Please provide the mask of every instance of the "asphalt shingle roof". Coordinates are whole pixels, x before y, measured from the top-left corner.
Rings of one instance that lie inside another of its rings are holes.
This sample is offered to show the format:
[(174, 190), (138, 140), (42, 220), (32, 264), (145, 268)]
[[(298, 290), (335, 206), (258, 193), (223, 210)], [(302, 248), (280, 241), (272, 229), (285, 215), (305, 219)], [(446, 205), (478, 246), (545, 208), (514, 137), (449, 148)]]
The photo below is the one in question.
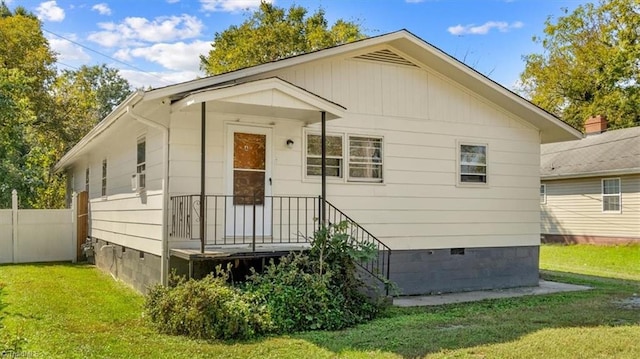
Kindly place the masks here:
[(541, 146), (541, 164), (540, 171), (542, 179), (569, 177), (593, 176), (610, 173), (622, 174), (627, 173), (640, 173), (640, 126), (630, 128), (608, 131), (600, 134), (590, 135), (580, 140), (546, 144)]

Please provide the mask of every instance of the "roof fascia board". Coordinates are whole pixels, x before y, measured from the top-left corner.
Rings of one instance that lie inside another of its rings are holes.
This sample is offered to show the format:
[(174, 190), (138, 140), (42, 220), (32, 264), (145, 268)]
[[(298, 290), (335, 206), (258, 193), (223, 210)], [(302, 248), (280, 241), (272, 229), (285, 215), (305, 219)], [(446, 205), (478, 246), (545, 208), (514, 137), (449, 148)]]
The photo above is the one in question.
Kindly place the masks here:
[(555, 180), (572, 179), (587, 178), (608, 176), (631, 175), (640, 174), (640, 168), (632, 168), (628, 169), (622, 169), (603, 171), (584, 173), (575, 174), (559, 175), (541, 175), (541, 180), (546, 181)]
[[(204, 90), (190, 95), (172, 105), (172, 112), (178, 111), (194, 104), (208, 101), (223, 100), (226, 98), (244, 94), (248, 94), (275, 89), (300, 100), (323, 111), (330, 112), (339, 117), (344, 117), (344, 112), (345, 108), (310, 92), (277, 78), (269, 78), (271, 79), (260, 80), (234, 86), (208, 90)], [(251, 91), (246, 91), (248, 87)]]

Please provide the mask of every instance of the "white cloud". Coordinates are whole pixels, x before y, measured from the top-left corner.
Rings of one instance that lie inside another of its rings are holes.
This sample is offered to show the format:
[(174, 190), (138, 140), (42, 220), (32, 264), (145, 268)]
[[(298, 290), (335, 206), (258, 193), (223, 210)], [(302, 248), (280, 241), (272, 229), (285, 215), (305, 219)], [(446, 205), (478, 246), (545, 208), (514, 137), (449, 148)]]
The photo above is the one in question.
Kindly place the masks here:
[(210, 42), (197, 40), (190, 43), (179, 42), (175, 43), (158, 43), (148, 47), (142, 47), (130, 49), (121, 49), (113, 55), (120, 60), (125, 61), (131, 61), (132, 58), (141, 58), (148, 61), (156, 63), (167, 69), (177, 71), (196, 71), (199, 69), (200, 59), (198, 55), (207, 53), (210, 49)]
[(35, 12), (37, 16), (40, 20), (46, 21), (59, 22), (63, 21), (65, 17), (65, 13), (63, 9), (58, 6), (56, 1), (47, 1), (42, 3), (36, 8)]
[(204, 75), (197, 71), (179, 71), (157, 72), (145, 72), (122, 69), (119, 70), (120, 75), (127, 79), (134, 88), (141, 88), (146, 89), (150, 87), (155, 88), (162, 87), (195, 79)]
[[(51, 48), (58, 54), (57, 59), (63, 62), (76, 61), (85, 62), (90, 60), (92, 58), (84, 50), (83, 48), (67, 40), (55, 37), (52, 37), (47, 39)], [(73, 34), (65, 34), (65, 37), (75, 41), (78, 37)]]
[(103, 31), (91, 33), (88, 37), (88, 39), (105, 47), (122, 47), (134, 45), (139, 45), (143, 42), (165, 42), (195, 38), (201, 35), (203, 24), (197, 17), (185, 14), (178, 16), (158, 17), (151, 21), (145, 18), (139, 17), (128, 17), (118, 24), (111, 22), (97, 24)]
[(496, 29), (501, 32), (507, 32), (513, 29), (523, 28), (524, 24), (522, 22), (518, 21), (511, 23), (506, 22), (502, 21), (489, 21), (481, 25), (477, 26), (475, 24), (463, 25), (459, 24), (455, 26), (452, 26), (447, 29), (448, 32), (454, 35), (463, 35), (467, 34), (476, 35), (484, 35), (489, 33), (492, 29)]
[(113, 57), (119, 60), (126, 62), (128, 62), (132, 60), (131, 51), (131, 49), (127, 48), (125, 49), (120, 49), (114, 53)]
[(104, 3), (100, 3), (95, 5), (92, 7), (92, 10), (97, 11), (99, 14), (108, 16), (112, 14), (112, 10), (109, 8), (108, 4)]
[[(202, 10), (210, 12), (235, 12), (247, 9), (256, 8), (260, 6), (261, 0), (200, 0)], [(266, 2), (271, 3), (273, 0), (266, 0)]]

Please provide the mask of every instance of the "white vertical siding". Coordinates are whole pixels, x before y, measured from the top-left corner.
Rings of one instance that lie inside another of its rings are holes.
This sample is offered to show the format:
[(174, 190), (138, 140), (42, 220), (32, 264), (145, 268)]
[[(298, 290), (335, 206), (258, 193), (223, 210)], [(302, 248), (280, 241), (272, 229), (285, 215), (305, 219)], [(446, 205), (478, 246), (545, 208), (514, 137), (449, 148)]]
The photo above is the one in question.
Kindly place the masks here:
[(602, 213), (602, 200), (601, 177), (547, 181), (542, 182), (546, 184), (547, 198), (546, 204), (541, 204), (541, 232), (545, 234), (555, 234), (589, 236), (626, 237), (640, 237), (640, 175), (617, 176), (621, 181), (621, 197), (622, 209), (620, 213)]

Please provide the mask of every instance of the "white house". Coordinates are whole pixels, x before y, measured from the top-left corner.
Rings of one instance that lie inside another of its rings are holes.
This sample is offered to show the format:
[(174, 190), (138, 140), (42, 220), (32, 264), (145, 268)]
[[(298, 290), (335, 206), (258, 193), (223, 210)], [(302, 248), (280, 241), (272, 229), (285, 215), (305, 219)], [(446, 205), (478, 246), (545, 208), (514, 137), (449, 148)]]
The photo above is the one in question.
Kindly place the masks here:
[(333, 223), (349, 217), (351, 233), (360, 240), (372, 242), (380, 249), (378, 261), (366, 265), (372, 273), (395, 281), (403, 294), (412, 294), (537, 285), (540, 236), (539, 189), (540, 144), (580, 138), (580, 133), (549, 114), (410, 33), (404, 30), (249, 68), (131, 95), (62, 158), (56, 169), (68, 173), (70, 191), (89, 191), (90, 204), (89, 235), (94, 241), (96, 264), (142, 291), (148, 283), (165, 282), (171, 267), (196, 273), (219, 259), (244, 260), (299, 248), (322, 220)]

